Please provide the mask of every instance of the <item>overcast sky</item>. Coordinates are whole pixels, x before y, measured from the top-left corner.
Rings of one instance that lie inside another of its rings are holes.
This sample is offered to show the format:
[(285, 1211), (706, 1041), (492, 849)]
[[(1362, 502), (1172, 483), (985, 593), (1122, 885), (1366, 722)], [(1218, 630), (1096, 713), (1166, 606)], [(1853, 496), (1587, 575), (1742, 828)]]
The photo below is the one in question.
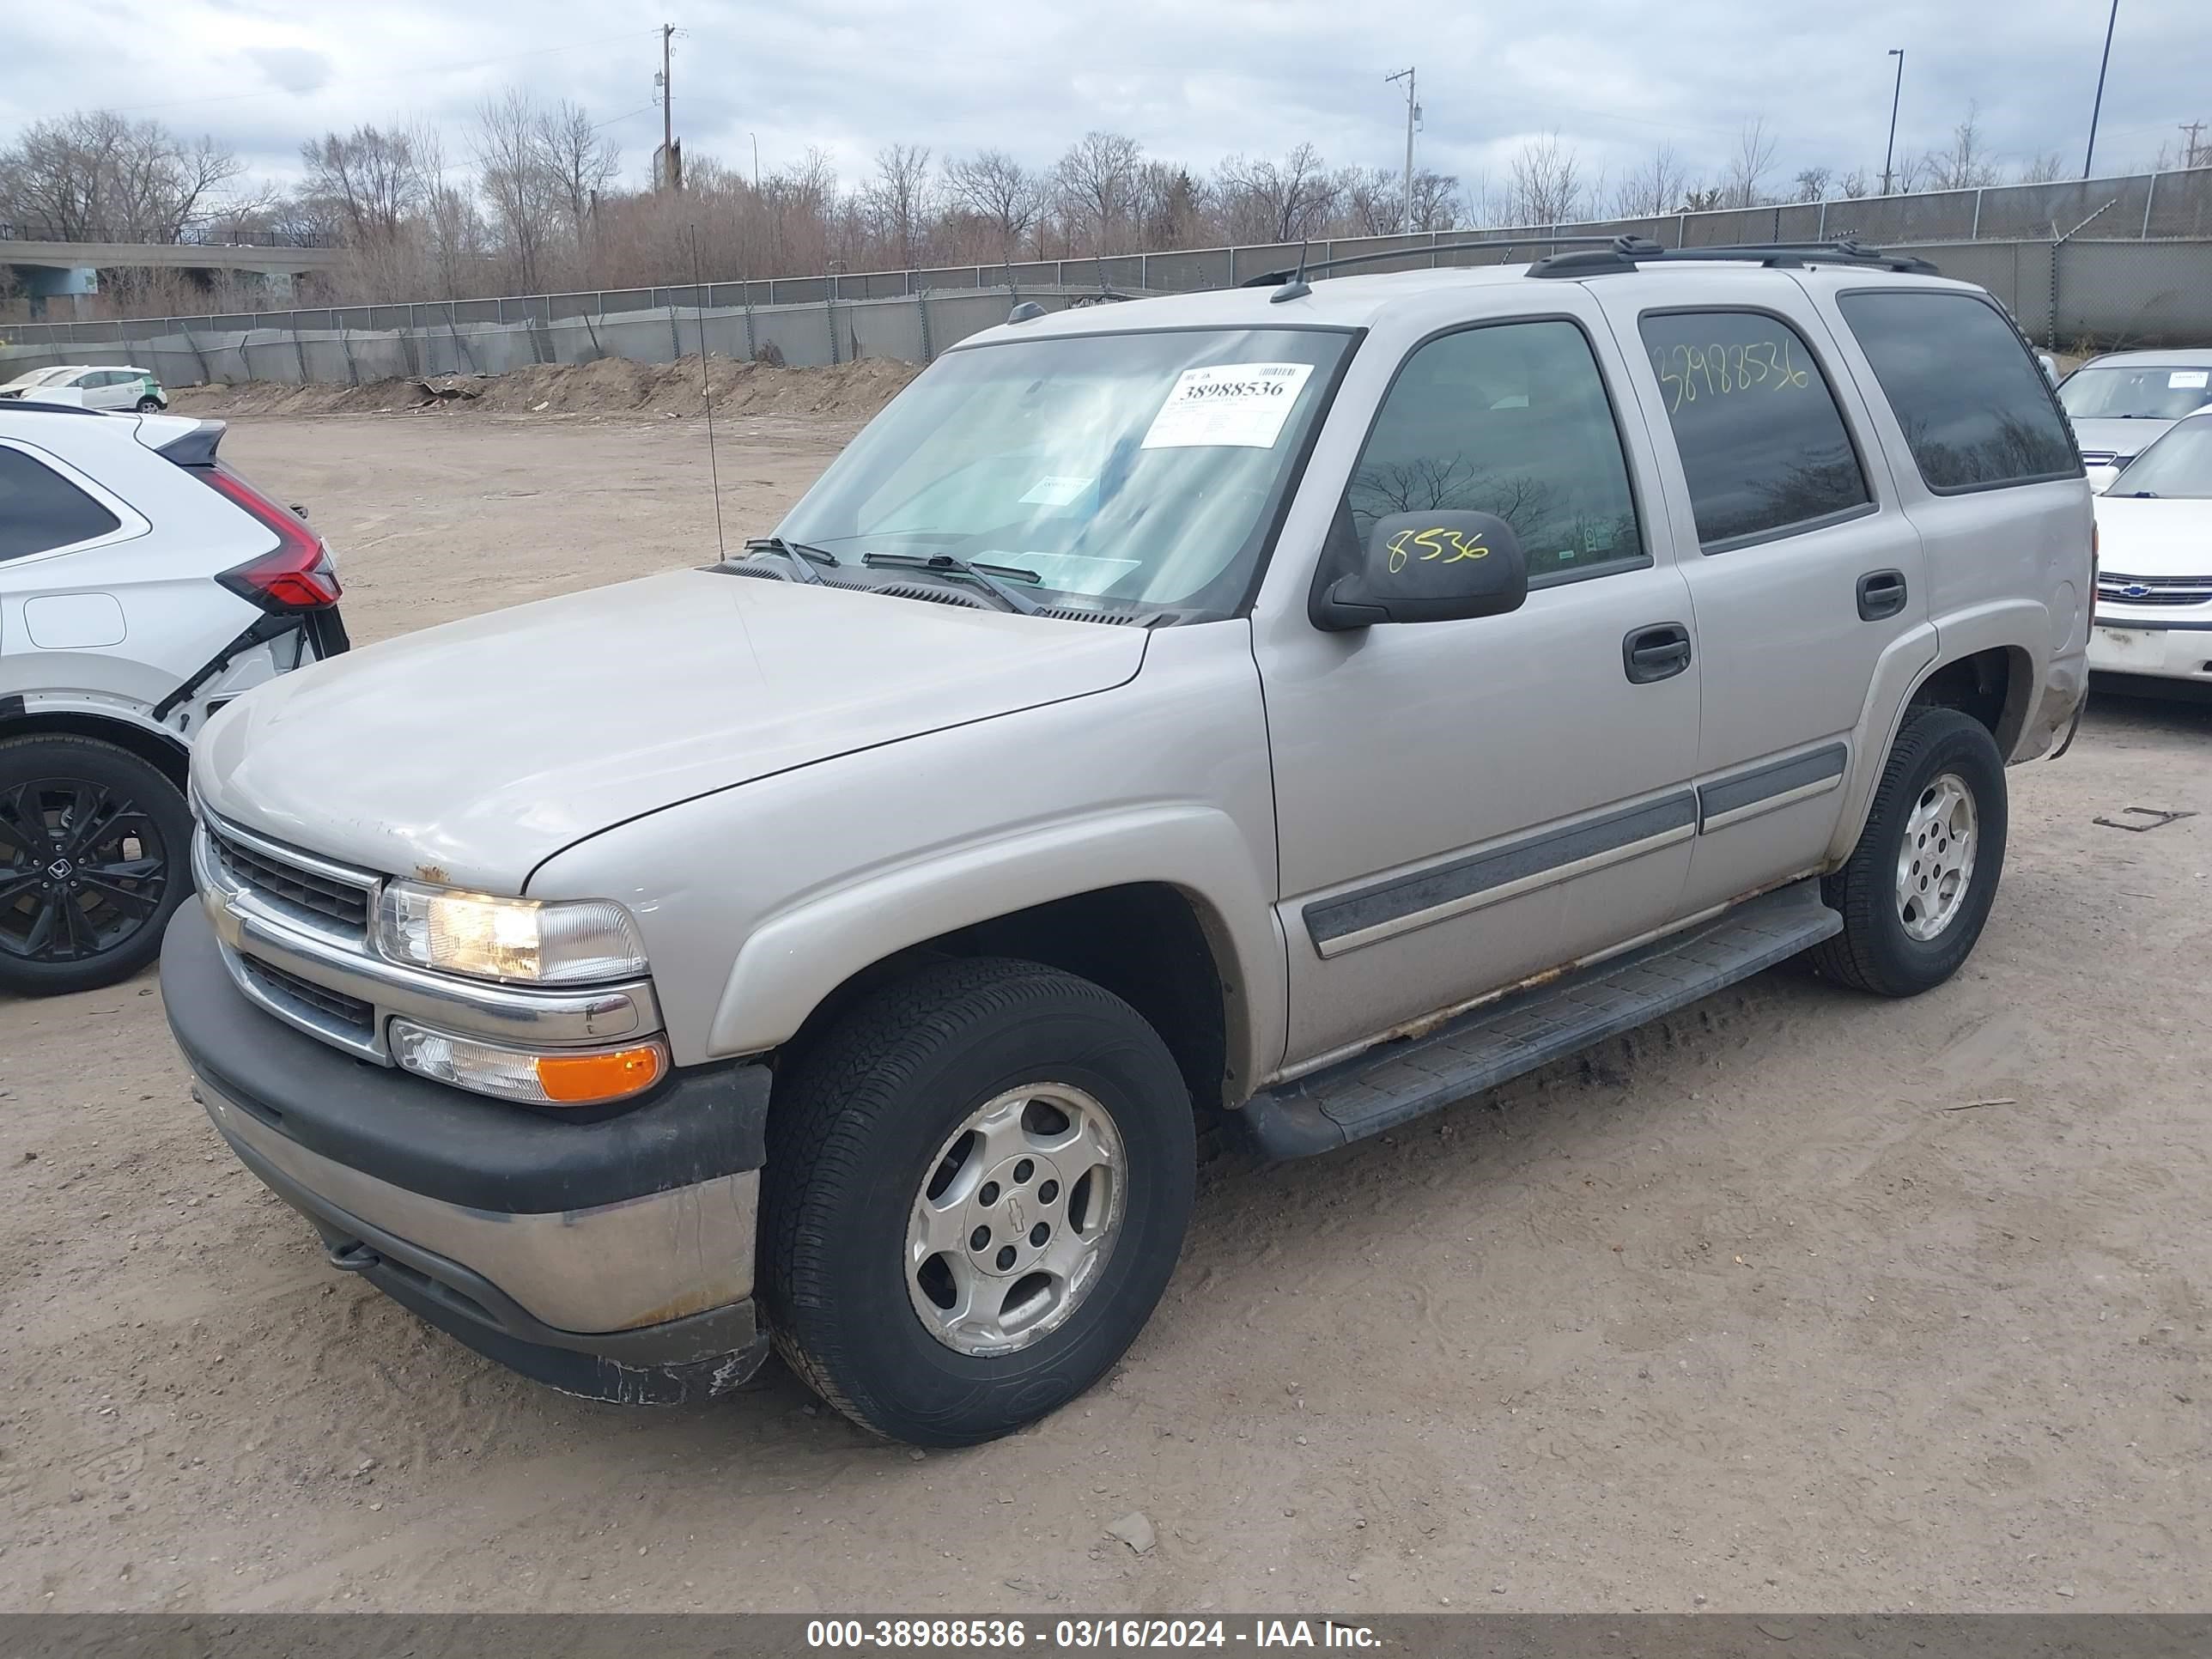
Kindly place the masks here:
[[(1990, 143), (2005, 163), (2056, 150), (2078, 175), (2107, 13), (2107, 0), (1948, 0), (1796, 8), (1745, 0), (1546, 0), (1472, 8), (1408, 0), (843, 0), (833, 5), (672, 0), (676, 124), (687, 151), (750, 169), (755, 134), (763, 173), (821, 145), (854, 183), (879, 145), (905, 140), (946, 155), (994, 145), (1043, 164), (1090, 126), (1127, 131), (1155, 154), (1206, 169), (1228, 153), (1277, 154), (1310, 140), (1333, 162), (1396, 166), (1403, 151), (1403, 102), (1384, 76), (1417, 64), (1425, 119), (1417, 164), (1502, 185), (1508, 158), (1526, 137), (1553, 129), (1616, 179), (1658, 143), (1672, 144), (1695, 172), (1718, 172), (1744, 121), (1763, 116), (1780, 140), (1774, 185), (1808, 164), (1881, 172), (1895, 46), (1906, 48), (1899, 153), (1940, 145), (1974, 99)], [(471, 109), (510, 83), (584, 103), (623, 144), (625, 177), (641, 179), (660, 130), (653, 84), (660, 46), (651, 13), (576, 0), (0, 0), (0, 143), (30, 119), (98, 104), (221, 138), (269, 176), (294, 173), (301, 140), (329, 128), (426, 118), (445, 127), (453, 155), (465, 157)], [(2183, 121), (2212, 118), (2212, 7), (2204, 0), (2122, 0), (2097, 153), (2100, 173), (2148, 164)]]

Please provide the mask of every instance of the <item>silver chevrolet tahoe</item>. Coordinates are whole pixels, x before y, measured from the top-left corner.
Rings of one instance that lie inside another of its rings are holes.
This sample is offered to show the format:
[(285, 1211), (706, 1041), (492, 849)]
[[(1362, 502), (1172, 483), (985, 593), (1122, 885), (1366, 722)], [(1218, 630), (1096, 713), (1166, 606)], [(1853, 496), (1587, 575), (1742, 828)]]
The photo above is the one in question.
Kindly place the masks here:
[(1972, 951), (1996, 896), (2008, 837), (2005, 767), (2048, 753), (2079, 714), (2094, 556), (2090, 494), (2070, 430), (2029, 348), (1984, 292), (1856, 246), (1666, 252), (1627, 241), (1515, 266), (1330, 276), (1316, 267), (1229, 290), (1015, 318), (945, 354), (848, 447), (771, 535), (723, 562), (439, 626), (273, 682), (209, 724), (192, 763), (198, 893), (166, 936), (162, 992), (204, 1106), (237, 1157), (314, 1224), (331, 1259), (471, 1346), (564, 1389), (641, 1402), (711, 1395), (742, 1383), (773, 1349), (858, 1424), (922, 1445), (976, 1443), (1053, 1411), (1115, 1364), (1163, 1294), (1193, 1209), (1198, 1131), (1238, 1129), (1267, 1157), (1314, 1155), (1401, 1124), (1798, 955), (1849, 992), (1908, 996), (1942, 984)]

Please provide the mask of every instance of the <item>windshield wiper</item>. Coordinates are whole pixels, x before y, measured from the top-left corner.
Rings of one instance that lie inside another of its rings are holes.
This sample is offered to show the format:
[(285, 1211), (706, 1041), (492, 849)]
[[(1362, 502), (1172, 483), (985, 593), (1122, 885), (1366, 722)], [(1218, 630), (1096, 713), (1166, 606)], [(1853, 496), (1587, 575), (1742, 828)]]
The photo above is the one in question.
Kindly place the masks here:
[(870, 552), (861, 555), (861, 564), (872, 568), (908, 568), (925, 571), (955, 579), (968, 579), (985, 588), (1003, 602), (1007, 610), (1024, 614), (1034, 614), (1040, 609), (1035, 600), (999, 579), (1003, 576), (1039, 584), (1042, 579), (1036, 572), (1014, 567), (972, 563), (947, 554), (924, 556), (893, 553)]
[(2159, 499), (2158, 492), (2148, 490), (2138, 490), (2127, 493), (2130, 499)]
[(816, 562), (837, 568), (842, 562), (836, 556), (823, 550), (777, 536), (751, 539), (744, 544), (747, 552), (763, 551), (781, 555), (788, 560), (802, 580), (823, 585), (823, 580), (812, 567)]

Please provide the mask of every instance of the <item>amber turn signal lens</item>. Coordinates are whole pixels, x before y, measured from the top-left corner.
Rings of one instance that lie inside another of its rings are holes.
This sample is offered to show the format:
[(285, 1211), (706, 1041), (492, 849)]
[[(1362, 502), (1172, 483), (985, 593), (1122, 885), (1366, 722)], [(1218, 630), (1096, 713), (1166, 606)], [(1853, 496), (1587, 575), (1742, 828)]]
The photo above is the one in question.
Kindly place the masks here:
[(647, 1044), (611, 1052), (571, 1055), (541, 1054), (534, 1060), (537, 1078), (548, 1102), (567, 1105), (596, 1104), (635, 1095), (659, 1081), (665, 1067), (665, 1052), (657, 1045)]

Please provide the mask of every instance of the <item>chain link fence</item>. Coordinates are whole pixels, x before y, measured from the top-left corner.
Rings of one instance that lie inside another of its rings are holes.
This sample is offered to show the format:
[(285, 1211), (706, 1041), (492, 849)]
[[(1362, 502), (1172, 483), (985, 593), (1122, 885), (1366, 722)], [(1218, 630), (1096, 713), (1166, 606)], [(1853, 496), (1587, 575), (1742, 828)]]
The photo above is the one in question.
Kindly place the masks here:
[(1997, 295), (2031, 336), (2056, 349), (2212, 343), (2212, 167), (2124, 179), (1937, 193), (1566, 225), (1273, 245), (620, 290), (155, 319), (0, 325), (0, 379), (57, 363), (137, 364), (174, 385), (258, 380), (359, 383), (397, 377), (497, 373), (530, 364), (588, 362), (608, 356), (658, 363), (706, 346), (722, 356), (813, 367), (871, 356), (925, 363), (950, 344), (1004, 319), (1010, 305), (1026, 297), (1054, 308), (1109, 291), (1136, 295), (1224, 287), (1309, 258), (1382, 254), (1369, 271), (1528, 261), (1571, 236), (1634, 234), (1678, 246), (1856, 238), (1911, 251)]

